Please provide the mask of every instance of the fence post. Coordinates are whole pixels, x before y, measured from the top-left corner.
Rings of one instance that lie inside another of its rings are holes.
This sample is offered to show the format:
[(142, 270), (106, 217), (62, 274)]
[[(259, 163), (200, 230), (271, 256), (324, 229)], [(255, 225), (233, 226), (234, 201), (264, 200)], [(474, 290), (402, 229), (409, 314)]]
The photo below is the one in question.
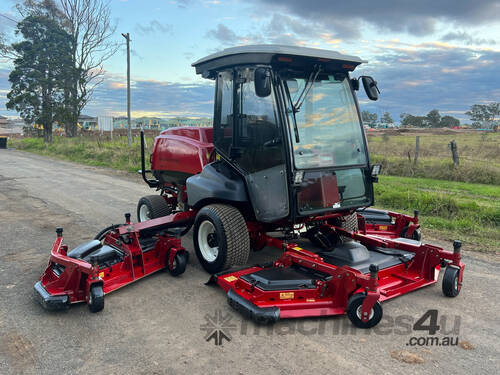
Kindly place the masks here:
[(416, 166), (417, 162), (419, 154), (420, 137), (421, 136), (416, 136), (416, 143), (415, 148), (414, 163)]
[(452, 159), (456, 167), (457, 166), (459, 165), (459, 158), (457, 144), (455, 140), (452, 140), (449, 145), (450, 148), (452, 153)]

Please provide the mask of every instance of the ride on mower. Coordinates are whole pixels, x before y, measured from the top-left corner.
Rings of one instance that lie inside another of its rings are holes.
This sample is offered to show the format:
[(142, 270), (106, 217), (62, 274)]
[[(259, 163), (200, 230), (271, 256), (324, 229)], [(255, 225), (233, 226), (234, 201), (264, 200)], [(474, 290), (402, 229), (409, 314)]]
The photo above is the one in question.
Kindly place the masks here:
[[(284, 318), (346, 314), (355, 326), (366, 328), (375, 326), (383, 316), (380, 302), (437, 282), (440, 268), (444, 266), (443, 293), (452, 298), (460, 293), (464, 268), (460, 252), (461, 243), (455, 240), (453, 251), (422, 243), (417, 210), (413, 216), (368, 208), (374, 204), (373, 183), (378, 181), (380, 165), (371, 165), (355, 92), (362, 86), (370, 100), (378, 100), (378, 85), (370, 76), (350, 77), (351, 72), (364, 61), (356, 57), (325, 50), (271, 45), (232, 47), (193, 63), (198, 74), (215, 81), (215, 102), (213, 128), (190, 127), (166, 129), (156, 138), (151, 156), (151, 170), (146, 170), (144, 136), (141, 132), (142, 175), (145, 182), (160, 193), (140, 198), (137, 209), (138, 223), (111, 228), (105, 236), (104, 245), (130, 247), (127, 243), (131, 237), (138, 255), (141, 241), (150, 241), (161, 254), (167, 254), (167, 248), (186, 255), (177, 239), (192, 228), (195, 252), (203, 268), (212, 275), (209, 281), (218, 284), (226, 293), (230, 305), (257, 322), (268, 323)], [(234, 270), (233, 265), (246, 265), (251, 249), (257, 251), (269, 246), (283, 250), (282, 256), (273, 262)], [(97, 282), (101, 282), (105, 293), (107, 282), (95, 272), (82, 275), (83, 294)], [(44, 277), (59, 285), (52, 274)], [(55, 257), (48, 268), (60, 263)], [(40, 287), (46, 285), (43, 278)]]

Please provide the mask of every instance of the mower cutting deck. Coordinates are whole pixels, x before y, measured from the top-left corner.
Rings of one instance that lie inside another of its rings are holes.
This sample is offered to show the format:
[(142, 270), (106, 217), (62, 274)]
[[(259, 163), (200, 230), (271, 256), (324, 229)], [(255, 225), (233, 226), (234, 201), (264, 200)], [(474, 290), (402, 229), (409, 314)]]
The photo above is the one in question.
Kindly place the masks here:
[(177, 228), (184, 226), (192, 219), (192, 215), (183, 213), (168, 216), (145, 223), (134, 224), (130, 223), (130, 214), (126, 214), (126, 224), (108, 227), (99, 233), (94, 240), (85, 243), (68, 252), (68, 246), (63, 243), (62, 228), (57, 228), (57, 238), (53, 246), (47, 269), (35, 286), (38, 298), (43, 307), (51, 310), (66, 309), (72, 303), (87, 302), (92, 312), (98, 312), (104, 308), (104, 295), (109, 293), (162, 269), (166, 268), (174, 277), (184, 273), (189, 255), (181, 245), (180, 232)]
[(272, 323), (279, 319), (347, 314), (353, 324), (361, 328), (369, 328), (375, 326), (382, 318), (381, 302), (437, 282), (441, 265), (446, 267), (442, 289), (445, 296), (454, 297), (460, 292), (464, 265), (460, 260), (460, 241), (454, 241), (454, 252), (449, 252), (437, 247), (406, 238), (392, 238), (347, 231), (342, 228), (324, 224), (322, 230), (336, 232), (345, 239), (331, 250), (315, 253), (306, 250), (293, 243), (286, 243), (271, 237), (266, 237), (266, 244), (285, 250), (282, 256), (271, 265), (260, 265), (234, 272), (217, 274), (212, 277), (210, 282), (215, 282), (227, 292), (228, 303), (241, 313), (259, 323)]

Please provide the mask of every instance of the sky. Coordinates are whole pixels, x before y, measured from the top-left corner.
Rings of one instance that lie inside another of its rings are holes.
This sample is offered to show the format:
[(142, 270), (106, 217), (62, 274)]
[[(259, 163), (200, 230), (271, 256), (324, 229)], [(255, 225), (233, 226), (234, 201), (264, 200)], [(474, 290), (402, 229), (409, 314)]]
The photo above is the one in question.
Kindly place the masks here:
[[(464, 113), (474, 104), (483, 104), (494, 101), (500, 102), (500, 1), (490, 0), (359, 0), (355, 1), (311, 0), (111, 0), (111, 13), (116, 26), (116, 42), (122, 44), (122, 49), (104, 64), (105, 79), (83, 112), (89, 115), (122, 115), (126, 113), (126, 54), (123, 33), (129, 32), (131, 37), (132, 117), (155, 116), (160, 117), (183, 116), (211, 116), (213, 112), (213, 83), (197, 76), (191, 64), (198, 59), (224, 48), (238, 45), (270, 43), (322, 48), (358, 56), (369, 61), (355, 70), (354, 76), (371, 75), (377, 80), (381, 93), (378, 102), (370, 102), (362, 90), (357, 93), (361, 108), (382, 115), (387, 110), (397, 122), (403, 112), (423, 116), (436, 107), (441, 114), (455, 116), (465, 123), (469, 119)], [(12, 117), (18, 114), (5, 109), (6, 97), (10, 87), (8, 75), (13, 66), (8, 61), (0, 60), (0, 115)], [(13, 0), (1, 0), (0, 13), (15, 20), (20, 20)], [(12, 33), (16, 24), (0, 16), (0, 31)]]

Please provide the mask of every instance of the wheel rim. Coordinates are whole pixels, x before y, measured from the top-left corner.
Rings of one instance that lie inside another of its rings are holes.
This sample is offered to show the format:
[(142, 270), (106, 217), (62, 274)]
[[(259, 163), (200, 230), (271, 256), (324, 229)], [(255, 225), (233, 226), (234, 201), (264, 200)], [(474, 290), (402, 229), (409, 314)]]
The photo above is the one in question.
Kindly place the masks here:
[(454, 278), (454, 288), (457, 292), (458, 291), (458, 276)]
[[(356, 314), (359, 319), (362, 320), (362, 303), (356, 310)], [(369, 319), (370, 321), (373, 318), (374, 314), (374, 309), (372, 308), (370, 312)]]
[(151, 220), (151, 213), (149, 209), (146, 204), (142, 204), (139, 210), (139, 218), (141, 222)]
[(206, 220), (200, 224), (198, 231), (198, 243), (201, 254), (207, 262), (211, 262), (215, 261), (217, 257), (219, 252), (219, 248), (217, 238), (216, 230), (214, 225), (210, 221)]

